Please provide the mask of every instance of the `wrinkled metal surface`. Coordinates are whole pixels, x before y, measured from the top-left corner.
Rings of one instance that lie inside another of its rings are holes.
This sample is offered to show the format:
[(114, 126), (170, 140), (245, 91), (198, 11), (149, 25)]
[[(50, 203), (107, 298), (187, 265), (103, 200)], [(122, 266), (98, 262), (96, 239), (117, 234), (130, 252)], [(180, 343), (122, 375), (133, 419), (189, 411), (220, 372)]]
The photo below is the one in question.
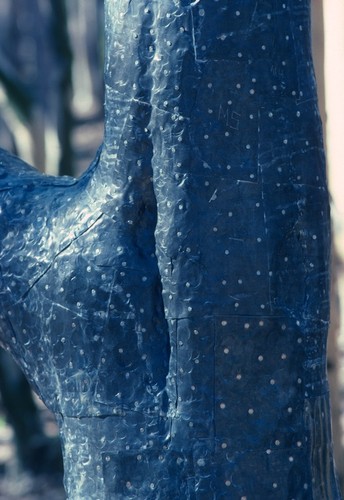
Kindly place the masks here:
[(64, 447), (67, 491), (70, 499), (263, 499), (340, 499), (333, 470), (325, 352), (328, 322), (329, 252), (329, 215), (323, 150), (309, 40), (309, 5), (307, 0), (180, 0), (108, 0), (106, 4), (106, 120), (104, 144), (94, 163), (80, 180), (45, 177), (1, 151), (0, 190), (1, 257), (0, 326), (2, 341), (13, 352), (41, 397), (58, 416)]

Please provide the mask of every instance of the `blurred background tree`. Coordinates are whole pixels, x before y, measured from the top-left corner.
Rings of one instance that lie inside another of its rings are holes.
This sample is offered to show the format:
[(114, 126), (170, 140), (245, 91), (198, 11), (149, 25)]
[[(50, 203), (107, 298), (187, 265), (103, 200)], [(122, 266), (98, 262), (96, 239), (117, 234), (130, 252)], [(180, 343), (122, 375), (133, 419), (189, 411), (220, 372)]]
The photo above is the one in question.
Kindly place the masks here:
[(35, 0), (2, 0), (0, 11), (0, 70), (1, 92), (1, 144), (16, 152), (21, 157), (41, 170), (53, 175), (76, 174), (75, 153), (72, 143), (74, 130), (79, 122), (96, 118), (101, 120), (103, 95), (102, 74), (102, 34), (103, 0), (90, 1), (82, 0)]

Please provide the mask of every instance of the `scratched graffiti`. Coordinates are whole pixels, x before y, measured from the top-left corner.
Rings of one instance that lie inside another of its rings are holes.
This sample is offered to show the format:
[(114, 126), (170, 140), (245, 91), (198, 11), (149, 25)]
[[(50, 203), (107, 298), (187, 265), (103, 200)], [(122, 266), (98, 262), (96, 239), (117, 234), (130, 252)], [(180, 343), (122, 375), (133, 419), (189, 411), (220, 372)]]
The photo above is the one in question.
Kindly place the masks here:
[(221, 103), (219, 109), (218, 113), (218, 117), (219, 121), (224, 121), (227, 127), (234, 130), (239, 130), (240, 121), (240, 117), (241, 117), (240, 113), (233, 111), (232, 111), (229, 106), (233, 103), (229, 100), (227, 106), (222, 106)]

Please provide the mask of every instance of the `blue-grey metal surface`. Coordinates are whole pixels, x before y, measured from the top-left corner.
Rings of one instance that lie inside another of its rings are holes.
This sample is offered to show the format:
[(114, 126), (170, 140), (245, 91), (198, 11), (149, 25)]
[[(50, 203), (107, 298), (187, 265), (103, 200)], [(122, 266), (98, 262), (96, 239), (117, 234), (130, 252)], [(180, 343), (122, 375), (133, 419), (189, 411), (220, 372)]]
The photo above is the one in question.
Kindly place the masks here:
[(154, 499), (307, 500), (340, 499), (333, 470), (325, 352), (328, 321), (329, 241), (329, 214), (322, 141), (310, 47), (308, 0), (107, 0), (106, 5), (106, 119), (104, 144), (93, 165), (80, 180), (46, 177), (1, 151), (0, 190), (1, 257), (0, 326), (3, 343), (10, 348), (45, 402), (58, 415), (64, 447), (67, 491), (70, 499)]

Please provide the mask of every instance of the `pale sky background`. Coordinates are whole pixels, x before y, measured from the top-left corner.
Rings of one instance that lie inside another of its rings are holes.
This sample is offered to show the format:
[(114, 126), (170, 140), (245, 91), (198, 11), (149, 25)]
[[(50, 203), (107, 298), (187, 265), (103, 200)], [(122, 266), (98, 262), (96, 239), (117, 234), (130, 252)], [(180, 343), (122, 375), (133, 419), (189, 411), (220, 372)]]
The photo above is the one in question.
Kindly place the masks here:
[(335, 306), (332, 311), (332, 327), (328, 347), (329, 358), (336, 361), (339, 371), (335, 372), (329, 372), (332, 406), (332, 422), (335, 456), (338, 471), (342, 479), (341, 484), (343, 489), (344, 467), (344, 420), (342, 394), (344, 383), (344, 323), (343, 319), (344, 305), (344, 274), (343, 270), (344, 256), (344, 0), (312, 0), (313, 14), (313, 40), (315, 61), (318, 72), (318, 87), (325, 134), (325, 140), (327, 148), (328, 181), (332, 200), (332, 212), (334, 243), (334, 248), (342, 264), (337, 261), (332, 270), (333, 278), (337, 279), (338, 287), (340, 308), (338, 318), (338, 310)]
[[(325, 82), (326, 120), (326, 133), (327, 151), (329, 174), (329, 183), (331, 194), (333, 198), (333, 215), (336, 223), (342, 228), (342, 232), (344, 232), (344, 170), (343, 166), (344, 160), (344, 0), (323, 0), (325, 37)], [(320, 0), (313, 0), (313, 9), (319, 8)], [(344, 257), (344, 246), (342, 243), (340, 250)], [(341, 238), (344, 244), (344, 237)]]

